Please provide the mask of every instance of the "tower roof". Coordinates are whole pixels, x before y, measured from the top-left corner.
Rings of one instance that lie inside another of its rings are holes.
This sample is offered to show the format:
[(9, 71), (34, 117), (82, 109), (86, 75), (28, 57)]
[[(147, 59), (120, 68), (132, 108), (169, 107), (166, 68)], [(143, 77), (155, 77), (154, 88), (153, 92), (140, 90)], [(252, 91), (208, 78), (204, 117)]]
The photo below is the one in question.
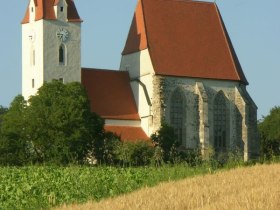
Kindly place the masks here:
[(187, 77), (213, 79), (239, 81), (245, 84), (248, 84), (226, 29), (219, 11), (215, 3), (186, 0), (139, 0), (124, 49), (122, 54), (126, 55), (146, 49), (148, 49), (150, 54), (153, 66), (156, 74), (161, 75)]
[[(57, 19), (55, 15), (54, 6), (56, 6), (59, 2), (59, 0), (29, 0), (31, 1), (29, 2), (34, 1), (35, 7), (35, 21), (42, 20), (40, 19), (49, 20), (55, 20)], [(68, 6), (67, 13), (68, 17), (67, 18), (69, 22), (82, 22), (78, 13), (75, 5), (74, 0), (66, 0), (66, 2)], [(29, 4), (28, 6), (25, 15), (22, 21), (22, 24), (30, 23), (29, 22), (30, 13), (29, 8)]]

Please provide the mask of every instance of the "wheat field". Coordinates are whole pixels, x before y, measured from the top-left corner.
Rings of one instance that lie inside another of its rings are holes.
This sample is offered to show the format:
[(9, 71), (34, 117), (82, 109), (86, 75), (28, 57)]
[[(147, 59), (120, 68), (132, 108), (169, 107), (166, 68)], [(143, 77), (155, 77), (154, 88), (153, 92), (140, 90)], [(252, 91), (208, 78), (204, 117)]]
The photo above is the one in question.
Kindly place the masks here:
[(280, 164), (272, 164), (270, 165), (259, 165), (252, 167), (240, 168), (228, 171), (196, 177), (174, 182), (163, 183), (153, 188), (144, 188), (135, 192), (117, 197), (103, 200), (99, 202), (91, 202), (80, 205), (70, 205), (57, 208), (63, 210), (133, 210), (137, 209), (144, 210), (168, 210), (195, 209), (240, 210), (244, 209), (261, 210), (269, 209), (270, 210), (280, 210)]

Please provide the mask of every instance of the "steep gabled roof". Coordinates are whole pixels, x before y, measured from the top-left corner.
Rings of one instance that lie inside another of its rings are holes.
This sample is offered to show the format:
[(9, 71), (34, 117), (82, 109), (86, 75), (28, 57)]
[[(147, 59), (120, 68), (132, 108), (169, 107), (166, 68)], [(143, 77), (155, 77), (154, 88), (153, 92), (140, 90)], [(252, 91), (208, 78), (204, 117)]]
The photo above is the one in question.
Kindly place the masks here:
[(122, 54), (125, 55), (143, 50), (148, 48), (154, 68), (156, 74), (161, 75), (213, 79), (239, 81), (245, 84), (248, 84), (231, 42), (216, 4), (209, 2), (202, 2), (186, 0), (139, 0), (124, 49)]
[[(59, 0), (34, 0), (35, 6), (35, 21), (37, 21), (42, 19), (47, 20), (56, 20), (56, 18), (54, 8), (59, 2)], [(66, 2), (68, 6), (67, 13), (68, 17), (67, 18), (69, 22), (82, 22), (82, 20), (80, 18), (75, 5), (74, 0), (66, 0)], [(29, 16), (30, 18), (29, 9), (29, 4), (28, 6), (25, 15), (24, 19), (22, 20), (22, 24), (30, 23), (29, 22)], [(33, 0), (29, 0), (31, 1)]]
[(131, 141), (142, 140), (148, 140), (150, 139), (145, 133), (141, 127), (137, 127), (123, 126), (117, 126), (105, 125), (105, 127), (104, 127), (106, 131), (109, 131), (119, 136), (120, 136), (121, 140), (125, 141), (127, 140)]
[(85, 87), (87, 91), (89, 97), (91, 101), (91, 110), (99, 115), (105, 119), (133, 120), (140, 120), (140, 119), (136, 105), (130, 85), (129, 75), (128, 72), (106, 70), (92, 69), (82, 68), (82, 83)]

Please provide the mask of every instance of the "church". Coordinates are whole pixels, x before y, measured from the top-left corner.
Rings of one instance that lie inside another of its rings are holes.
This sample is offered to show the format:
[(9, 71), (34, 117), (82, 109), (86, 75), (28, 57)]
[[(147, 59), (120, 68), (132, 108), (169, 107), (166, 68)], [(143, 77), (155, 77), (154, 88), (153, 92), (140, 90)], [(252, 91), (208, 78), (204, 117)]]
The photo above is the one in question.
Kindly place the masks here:
[(85, 88), (90, 99), (92, 111), (100, 115), (105, 121), (105, 129), (119, 135), (124, 140), (149, 139), (149, 136), (159, 130), (164, 121), (173, 127), (183, 150), (200, 149), (204, 155), (210, 147), (219, 152), (233, 151), (237, 149), (243, 152), (245, 161), (259, 156), (259, 141), (257, 129), (257, 107), (245, 88), (248, 83), (238, 59), (216, 3), (187, 0), (138, 0), (138, 2), (123, 51), (119, 70), (90, 69), (81, 67), (81, 27), (82, 21), (73, 0), (30, 0), (29, 4), (22, 22), (22, 94), (26, 99), (35, 94), (40, 86), (44, 83), (56, 79), (66, 83), (76, 81), (81, 82)]

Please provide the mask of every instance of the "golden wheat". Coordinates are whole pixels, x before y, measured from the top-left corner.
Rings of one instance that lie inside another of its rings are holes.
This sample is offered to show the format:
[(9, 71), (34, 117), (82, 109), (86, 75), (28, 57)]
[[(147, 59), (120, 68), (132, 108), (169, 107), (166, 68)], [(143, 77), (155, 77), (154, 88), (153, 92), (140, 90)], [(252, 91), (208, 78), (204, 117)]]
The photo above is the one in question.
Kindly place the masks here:
[(150, 188), (145, 188), (130, 194), (124, 195), (114, 198), (107, 199), (100, 202), (91, 202), (81, 205), (72, 205), (60, 207), (57, 209), (66, 210), (127, 210), (141, 209), (146, 210), (168, 210), (195, 209), (240, 210), (244, 209), (261, 210), (269, 209), (270, 210), (280, 210), (280, 164), (275, 164), (271, 165), (260, 165), (252, 167), (241, 168), (225, 172), (220, 172), (210, 175), (201, 176), (174, 182), (163, 183), (156, 187)]

